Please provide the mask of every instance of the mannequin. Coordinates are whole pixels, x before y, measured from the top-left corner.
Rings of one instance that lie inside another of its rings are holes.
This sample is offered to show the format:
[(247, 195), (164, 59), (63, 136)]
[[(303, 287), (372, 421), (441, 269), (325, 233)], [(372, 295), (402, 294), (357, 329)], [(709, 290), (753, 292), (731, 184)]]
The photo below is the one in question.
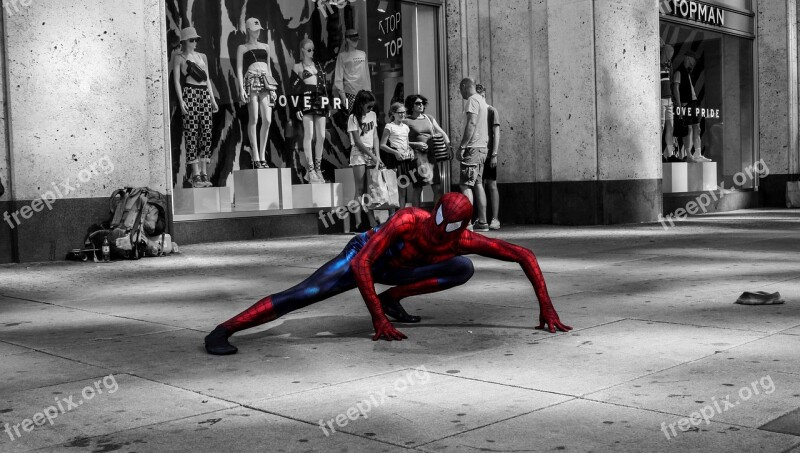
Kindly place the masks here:
[[(687, 135), (683, 137), (683, 145), (686, 155), (685, 162), (709, 162), (710, 160), (702, 155), (700, 128), (700, 117), (696, 115), (694, 110), (700, 105), (692, 78), (692, 74), (695, 68), (697, 60), (696, 54), (692, 52), (687, 52), (684, 57), (683, 63), (676, 69), (674, 76), (674, 84), (678, 86), (673, 89), (676, 100), (676, 111), (678, 111), (677, 106), (686, 107), (686, 112), (680, 111), (679, 115), (686, 125), (688, 130)], [(694, 154), (691, 152), (694, 145)]]
[[(320, 65), (314, 61), (315, 44), (309, 39), (304, 39), (300, 44), (301, 61), (293, 66), (295, 92), (298, 96), (296, 118), (303, 123), (304, 134), (303, 147), (309, 167), (304, 179), (310, 183), (325, 183), (321, 168), (322, 155), (325, 141), (326, 120), (330, 106), (327, 98), (326, 79), (324, 71)], [(312, 153), (312, 143), (316, 137), (316, 142)]]
[(660, 101), (661, 119), (661, 129), (666, 145), (665, 154), (662, 154), (662, 162), (680, 162), (681, 160), (675, 154), (675, 148), (673, 132), (674, 128), (674, 111), (672, 85), (672, 60), (674, 53), (674, 48), (661, 39), (660, 54), (660, 69), (661, 91)]
[[(251, 147), (251, 157), (254, 169), (269, 168), (266, 159), (266, 151), (274, 101), (277, 97), (276, 91), (277, 87), (271, 73), (269, 48), (267, 44), (259, 42), (259, 37), (263, 28), (257, 18), (250, 18), (246, 20), (247, 42), (239, 46), (237, 52), (237, 73), (241, 102), (247, 104), (249, 113), (248, 129), (248, 135)], [(262, 123), (259, 137), (257, 137), (257, 125), (260, 113)], [(247, 70), (243, 77), (243, 69)]]
[(178, 70), (174, 71), (173, 80), (177, 93), (181, 93), (180, 106), (183, 116), (183, 133), (187, 156), (185, 161), (192, 166), (192, 174), (191, 179), (193, 188), (212, 187), (207, 171), (207, 167), (211, 156), (212, 112), (218, 112), (218, 106), (213, 95), (212, 83), (208, 76), (208, 65), (206, 56), (196, 51), (197, 43), (200, 37), (194, 27), (186, 27), (181, 32), (181, 40), (182, 50), (176, 57), (175, 61), (179, 66)]
[(357, 30), (349, 29), (345, 33), (345, 43), (337, 58), (334, 79), (334, 85), (337, 94), (342, 101), (342, 105), (347, 106), (348, 113), (352, 113), (354, 101), (357, 93), (362, 90), (371, 91), (371, 83), (368, 64), (367, 57), (365, 52), (357, 49), (360, 37)]

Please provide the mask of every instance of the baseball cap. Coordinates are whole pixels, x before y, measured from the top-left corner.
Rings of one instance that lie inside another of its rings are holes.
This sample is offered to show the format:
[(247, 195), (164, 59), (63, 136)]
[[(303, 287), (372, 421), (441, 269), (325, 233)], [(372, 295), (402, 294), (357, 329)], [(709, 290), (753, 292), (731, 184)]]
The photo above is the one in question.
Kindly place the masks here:
[(249, 30), (263, 30), (263, 28), (261, 24), (259, 19), (253, 17), (246, 20), (246, 29)]

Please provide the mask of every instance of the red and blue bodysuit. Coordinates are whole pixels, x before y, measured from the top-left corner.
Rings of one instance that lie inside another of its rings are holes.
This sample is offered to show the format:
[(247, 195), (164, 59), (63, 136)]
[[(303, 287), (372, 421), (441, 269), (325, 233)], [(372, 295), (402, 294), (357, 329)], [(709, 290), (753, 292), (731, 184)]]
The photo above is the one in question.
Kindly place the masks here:
[[(474, 254), (519, 263), (532, 284), (540, 306), (539, 329), (547, 329), (551, 332), (572, 330), (560, 321), (548, 294), (545, 281), (534, 254), (528, 249), (500, 240), (489, 238), (466, 229), (472, 217), (472, 206), (467, 198), (459, 193), (449, 193), (444, 195), (431, 213), (418, 208), (401, 209), (384, 224), (354, 237), (337, 257), (325, 264), (304, 281), (289, 289), (266, 297), (236, 316), (221, 324), (205, 338), (207, 352), (222, 355), (235, 353), (238, 349), (227, 341), (233, 333), (271, 321), (290, 312), (358, 287), (370, 313), (375, 331), (373, 339), (400, 340), (408, 337), (393, 326), (386, 315), (402, 322), (419, 322), (419, 317), (408, 315), (399, 303), (403, 298), (441, 291), (467, 282), (474, 273), (473, 262), (461, 255)], [(379, 295), (375, 291), (374, 283), (394, 286)]]

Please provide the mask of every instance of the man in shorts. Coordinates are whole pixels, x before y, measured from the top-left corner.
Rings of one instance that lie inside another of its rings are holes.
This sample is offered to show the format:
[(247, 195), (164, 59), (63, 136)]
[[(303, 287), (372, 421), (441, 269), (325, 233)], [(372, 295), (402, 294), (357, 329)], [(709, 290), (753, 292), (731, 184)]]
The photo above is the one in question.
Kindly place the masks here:
[[(497, 186), (497, 153), (499, 148), (500, 136), (500, 125), (498, 111), (492, 106), (487, 104), (488, 113), (487, 117), (488, 139), (488, 150), (483, 177), (488, 202), (491, 206), (492, 217), (489, 223), (489, 229), (494, 230), (500, 229), (499, 214), (499, 192)], [(476, 91), (485, 99), (485, 87), (479, 83), (476, 87)]]
[(475, 224), (467, 229), (478, 231), (489, 231), (489, 226), (486, 219), (486, 197), (482, 182), (484, 167), (488, 151), (488, 110), (487, 105), (483, 97), (477, 93), (475, 80), (469, 77), (463, 79), (460, 84), (460, 92), (463, 99), (467, 101), (465, 113), (465, 127), (460, 144), (458, 154), (460, 162), (460, 188), (462, 192), (474, 206), (478, 218)]

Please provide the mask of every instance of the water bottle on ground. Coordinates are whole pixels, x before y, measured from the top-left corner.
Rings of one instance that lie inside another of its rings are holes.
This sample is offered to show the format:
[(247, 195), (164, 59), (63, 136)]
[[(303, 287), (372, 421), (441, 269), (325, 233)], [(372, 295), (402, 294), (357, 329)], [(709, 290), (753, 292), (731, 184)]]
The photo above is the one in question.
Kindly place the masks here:
[(108, 263), (106, 262), (110, 262), (110, 245), (107, 237), (105, 237), (102, 246), (102, 261)]

